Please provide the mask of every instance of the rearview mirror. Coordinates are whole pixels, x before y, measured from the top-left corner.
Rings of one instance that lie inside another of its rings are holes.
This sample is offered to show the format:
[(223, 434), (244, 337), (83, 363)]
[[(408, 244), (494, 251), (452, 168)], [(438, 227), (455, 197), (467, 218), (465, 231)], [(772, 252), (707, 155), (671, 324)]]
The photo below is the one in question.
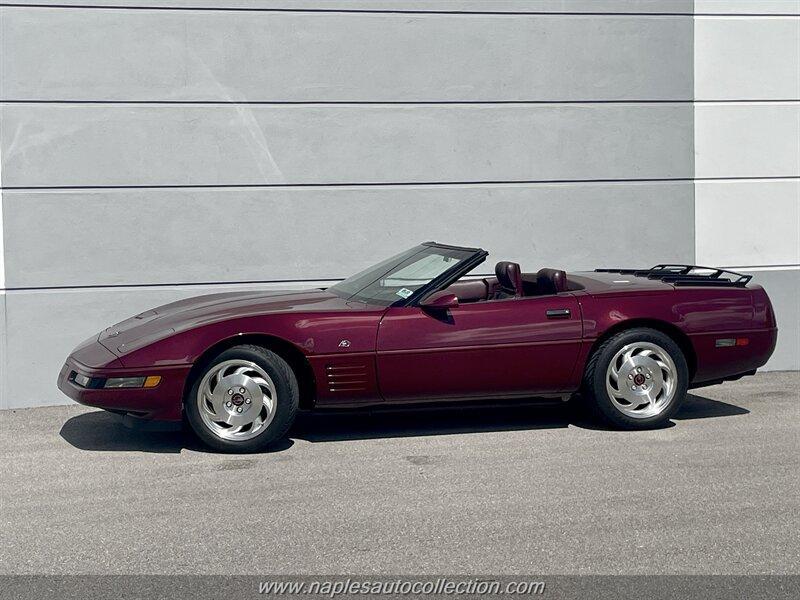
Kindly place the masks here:
[(445, 310), (457, 308), (460, 304), (456, 295), (445, 291), (440, 291), (432, 295), (420, 302), (420, 306), (427, 309), (441, 310)]

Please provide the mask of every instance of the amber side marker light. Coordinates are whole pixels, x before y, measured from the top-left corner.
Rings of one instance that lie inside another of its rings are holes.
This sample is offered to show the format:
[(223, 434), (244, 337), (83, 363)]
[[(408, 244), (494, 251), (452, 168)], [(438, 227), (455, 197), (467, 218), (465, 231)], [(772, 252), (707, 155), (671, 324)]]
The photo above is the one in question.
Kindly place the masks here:
[(155, 387), (159, 385), (161, 381), (161, 376), (148, 376), (145, 380), (143, 387), (146, 388), (151, 388)]
[(152, 388), (157, 386), (161, 381), (161, 376), (148, 376), (146, 377), (130, 377), (110, 378), (105, 381), (104, 388)]

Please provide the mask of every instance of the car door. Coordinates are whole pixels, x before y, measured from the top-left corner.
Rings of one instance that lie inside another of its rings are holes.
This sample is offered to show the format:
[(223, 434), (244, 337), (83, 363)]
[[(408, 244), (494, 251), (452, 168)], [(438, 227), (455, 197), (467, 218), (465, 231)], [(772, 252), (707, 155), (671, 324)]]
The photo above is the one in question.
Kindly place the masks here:
[(446, 311), (434, 311), (416, 306), (392, 307), (387, 310), (379, 325), (377, 341), (377, 368), (380, 388), (385, 401), (403, 402), (448, 399), (527, 396), (565, 391), (576, 362), (581, 341), (582, 326), (578, 302), (572, 294), (567, 292), (553, 295), (493, 300), (459, 305)]

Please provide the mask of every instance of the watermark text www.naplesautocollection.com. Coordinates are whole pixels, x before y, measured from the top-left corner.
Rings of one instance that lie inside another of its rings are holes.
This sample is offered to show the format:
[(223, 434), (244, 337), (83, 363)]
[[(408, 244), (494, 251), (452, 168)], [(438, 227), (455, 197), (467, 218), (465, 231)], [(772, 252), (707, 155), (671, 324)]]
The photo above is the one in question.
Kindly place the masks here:
[(549, 600), (595, 599), (636, 600), (647, 598), (662, 600), (729, 600), (741, 598), (758, 598), (762, 600), (797, 600), (800, 596), (800, 575), (653, 575), (631, 576), (591, 575), (580, 576), (558, 575), (404, 575), (351, 574), (242, 576), (238, 575), (150, 575), (0, 575), (0, 600), (38, 600), (54, 598), (60, 600), (104, 600), (108, 598), (134, 598), (138, 600), (246, 600), (275, 598), (338, 599), (350, 597), (403, 598), (541, 598)]
[(311, 595), (335, 597), (340, 596), (367, 595), (388, 595), (392, 596), (403, 595), (415, 596), (426, 595), (540, 595), (544, 593), (546, 586), (545, 582), (525, 580), (503, 582), (489, 579), (457, 579), (439, 578), (431, 580), (407, 579), (372, 580), (368, 579), (341, 579), (302, 581), (260, 581), (258, 593), (269, 595)]

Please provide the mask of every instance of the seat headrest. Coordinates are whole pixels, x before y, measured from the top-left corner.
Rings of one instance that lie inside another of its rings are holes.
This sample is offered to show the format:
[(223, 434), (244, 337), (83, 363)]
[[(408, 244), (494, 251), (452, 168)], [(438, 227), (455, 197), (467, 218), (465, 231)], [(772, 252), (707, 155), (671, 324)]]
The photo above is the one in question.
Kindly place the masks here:
[(523, 290), (521, 269), (519, 264), (507, 261), (501, 261), (496, 264), (495, 271), (496, 276), (501, 287), (506, 293), (512, 294), (516, 297), (523, 296)]
[(555, 269), (543, 268), (537, 272), (537, 292), (541, 294), (556, 294), (567, 290), (567, 279), (565, 271)]

